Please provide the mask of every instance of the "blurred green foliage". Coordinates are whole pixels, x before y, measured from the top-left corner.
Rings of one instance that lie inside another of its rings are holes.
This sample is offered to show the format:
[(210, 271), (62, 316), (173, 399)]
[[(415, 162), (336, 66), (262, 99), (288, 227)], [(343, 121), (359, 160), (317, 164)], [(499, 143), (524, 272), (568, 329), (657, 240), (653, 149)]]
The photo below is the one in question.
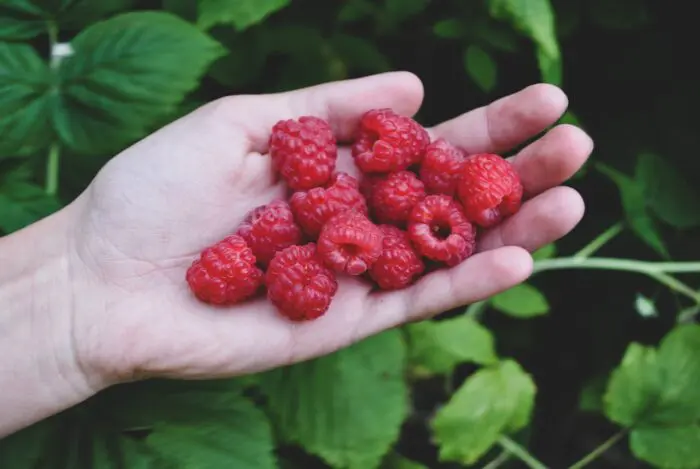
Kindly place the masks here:
[(535, 253), (535, 275), (530, 281), (478, 304), (377, 336), (329, 356), (245, 379), (202, 383), (147, 382), (112, 389), (79, 406), (0, 441), (0, 467), (10, 469), (273, 468), (400, 469), (481, 467), (492, 457), (491, 467), (699, 468), (700, 460), (700, 327), (693, 324), (700, 307), (697, 277), (679, 278), (699, 271), (700, 192), (697, 187), (697, 108), (700, 101), (690, 54), (683, 56), (682, 46), (693, 43), (694, 16), (658, 0), (346, 0), (333, 2), (321, 0), (0, 0), (0, 232), (11, 233), (59, 209), (84, 190), (101, 166), (120, 150), (203, 103), (228, 94), (273, 92), (396, 69), (413, 70), (425, 83), (426, 100), (417, 118), (428, 126), (539, 81), (560, 85), (570, 97), (570, 108), (559, 123), (582, 126), (597, 142), (592, 160), (568, 183), (582, 192), (588, 211), (580, 226), (566, 238)]

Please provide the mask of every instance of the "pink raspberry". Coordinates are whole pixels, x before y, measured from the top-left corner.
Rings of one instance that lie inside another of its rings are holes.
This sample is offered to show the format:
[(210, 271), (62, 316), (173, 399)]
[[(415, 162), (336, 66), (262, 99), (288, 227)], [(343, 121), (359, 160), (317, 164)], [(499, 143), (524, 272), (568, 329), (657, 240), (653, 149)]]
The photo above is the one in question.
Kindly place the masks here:
[(297, 120), (291, 119), (279, 121), (273, 127), (269, 141), (269, 151), (273, 164), (273, 169), (281, 174), (288, 187), (294, 190), (305, 190), (326, 184), (334, 171), (337, 158), (337, 144), (330, 125), (325, 121), (319, 118), (311, 116), (302, 116)]
[(450, 267), (458, 264), (473, 254), (476, 243), (476, 229), (468, 220), (457, 203), (451, 197), (444, 195), (429, 195), (414, 207), (409, 218), (408, 232), (411, 240), (418, 253), (425, 257), (445, 264)]

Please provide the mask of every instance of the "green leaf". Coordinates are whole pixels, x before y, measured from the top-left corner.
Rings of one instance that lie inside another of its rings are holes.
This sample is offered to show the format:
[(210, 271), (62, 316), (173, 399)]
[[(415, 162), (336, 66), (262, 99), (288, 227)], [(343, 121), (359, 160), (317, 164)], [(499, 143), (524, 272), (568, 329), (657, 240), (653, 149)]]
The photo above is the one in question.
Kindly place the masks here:
[(390, 452), (384, 460), (380, 468), (381, 469), (429, 469), (428, 467), (420, 463), (411, 460), (395, 452)]
[(618, 187), (620, 194), (622, 204), (626, 218), (632, 229), (638, 237), (663, 257), (668, 258), (669, 254), (661, 237), (657, 230), (656, 223), (646, 210), (646, 204), (643, 187), (640, 183), (619, 171), (602, 163), (598, 163), (596, 166), (599, 171), (611, 179)]
[(9, 233), (16, 231), (29, 225), (34, 222), (59, 210), (61, 206), (57, 199), (46, 194), (43, 189), (30, 183), (22, 181), (11, 181), (0, 185), (0, 230)]
[(198, 0), (162, 0), (162, 8), (167, 11), (173, 13), (190, 22), (195, 23), (197, 22), (198, 12)]
[(430, 2), (430, 0), (385, 0), (384, 5), (384, 14), (386, 18), (390, 18), (393, 25), (396, 26), (408, 19), (419, 14), (426, 9)]
[(541, 76), (544, 82), (556, 85), (562, 85), (562, 74), (563, 74), (561, 57), (559, 55), (555, 56), (549, 55), (543, 48), (539, 47), (537, 50), (536, 55)]
[(298, 443), (310, 453), (319, 456), (336, 469), (367, 469), (376, 468), (398, 437), (402, 423), (408, 413), (408, 388), (403, 378), (406, 350), (399, 331), (393, 330), (370, 338), (333, 354), (267, 373), (261, 381), (262, 390), (268, 396), (268, 405), (278, 432), (285, 441)]
[(288, 5), (290, 0), (201, 0), (199, 3), (198, 16), (198, 25), (204, 30), (208, 29), (217, 24), (230, 24), (240, 31), (263, 21), (266, 17)]
[(654, 154), (644, 153), (638, 157), (635, 175), (635, 179), (641, 184), (646, 203), (658, 218), (675, 228), (684, 229), (700, 226), (700, 194), (675, 167), (666, 160)]
[(130, 9), (134, 6), (136, 0), (77, 0), (68, 10), (57, 18), (57, 22), (60, 26), (62, 30), (71, 29), (82, 29), (92, 23), (112, 14)]
[(514, 28), (530, 38), (542, 49), (544, 54), (553, 58), (559, 57), (560, 53), (555, 31), (554, 12), (549, 0), (489, 0), (489, 5), (491, 16), (497, 19), (510, 22)]
[(92, 25), (80, 33), (72, 42), (75, 53), (60, 63), (61, 93), (57, 98), (53, 111), (54, 125), (61, 139), (69, 148), (79, 153), (106, 153), (115, 151), (143, 136), (158, 119), (174, 111), (185, 96), (199, 84), (199, 79), (212, 62), (223, 53), (223, 48), (215, 41), (185, 21), (170, 13), (158, 12), (133, 12), (119, 15)]
[(437, 37), (453, 39), (464, 37), (467, 32), (466, 26), (464, 22), (458, 19), (452, 18), (437, 21), (433, 26), (433, 32)]
[(591, 0), (587, 3), (589, 16), (593, 24), (600, 27), (617, 30), (627, 30), (639, 28), (649, 24), (652, 18), (651, 14), (645, 0), (617, 0), (613, 1), (605, 0)]
[(579, 409), (583, 411), (594, 412), (598, 413), (602, 412), (603, 406), (603, 397), (605, 393), (608, 380), (607, 375), (599, 375), (585, 383), (581, 391), (579, 397)]
[(496, 365), (482, 369), (470, 376), (452, 396), (449, 402), (439, 410), (431, 423), (435, 440), (439, 447), (439, 461), (452, 461), (467, 465), (475, 464), (496, 442), (501, 435), (517, 431), (528, 424), (533, 409), (536, 387), (530, 376), (523, 370), (517, 362), (507, 359)]
[(700, 426), (696, 424), (669, 428), (655, 427), (643, 427), (636, 430), (630, 435), (630, 447), (635, 456), (661, 469), (695, 469), (700, 467)]
[(0, 155), (5, 156), (30, 153), (47, 146), (51, 137), (50, 122), (48, 118), (51, 99), (49, 92), (52, 85), (52, 79), (48, 68), (31, 46), (22, 44), (0, 43), (0, 136)]
[(410, 359), (412, 365), (421, 376), (431, 376), (435, 374), (451, 374), (456, 366), (462, 363), (469, 362), (484, 365), (492, 364), (498, 361), (491, 332), (471, 317), (464, 315), (455, 318), (437, 321), (426, 321), (408, 325), (406, 331), (408, 336)]
[(389, 60), (384, 54), (380, 52), (375, 43), (361, 37), (339, 33), (332, 36), (328, 41), (330, 46), (341, 60), (350, 68), (354, 70), (371, 73), (378, 73), (390, 70), (391, 66)]
[(545, 296), (537, 289), (531, 285), (527, 284), (520, 284), (502, 292), (492, 297), (491, 302), (492, 306), (502, 312), (514, 317), (523, 318), (528, 318), (543, 315), (549, 313), (549, 305)]
[(265, 414), (243, 395), (241, 387), (235, 379), (217, 382), (181, 383), (160, 380), (125, 386), (108, 394), (101, 403), (119, 429), (149, 431), (144, 441), (145, 449), (157, 459), (170, 464), (173, 468), (196, 469), (219, 469), (223, 467), (234, 467), (238, 469), (264, 469), (276, 467), (272, 431)]
[(514, 28), (531, 39), (536, 45), (536, 51), (537, 59), (543, 80), (555, 84), (560, 84), (562, 72), (561, 56), (556, 34), (554, 10), (549, 0), (489, 0), (489, 5), (491, 16), (499, 20), (510, 22)]
[(630, 445), (635, 456), (659, 467), (671, 469), (695, 468), (700, 462), (700, 400), (697, 393), (700, 388), (700, 324), (677, 326), (665, 336), (657, 350), (634, 343), (630, 344), (620, 365), (613, 373), (604, 398), (604, 409), (607, 417), (623, 426), (631, 428)]
[(57, 431), (57, 419), (50, 418), (8, 436), (0, 440), (0, 467), (4, 468), (21, 469), (36, 469), (38, 464), (44, 453), (39, 449), (47, 447)]
[(33, 38), (47, 31), (46, 21), (35, 14), (13, 8), (13, 3), (19, 3), (10, 1), (0, 5), (0, 40), (19, 41)]
[(496, 63), (486, 51), (480, 47), (475, 45), (469, 45), (465, 52), (465, 67), (470, 76), (474, 81), (484, 92), (488, 92), (492, 91), (496, 84), (497, 71), (497, 67)]
[(608, 418), (617, 423), (624, 426), (631, 426), (642, 420), (654, 405), (661, 382), (657, 364), (656, 350), (652, 348), (633, 343), (628, 346), (620, 366), (613, 371), (603, 399), (605, 412)]
[(550, 243), (533, 252), (532, 256), (535, 261), (547, 259), (555, 257), (557, 253), (556, 243)]
[(338, 21), (342, 23), (345, 22), (354, 22), (369, 16), (373, 16), (378, 12), (378, 8), (371, 0), (349, 0), (344, 2), (338, 14)]

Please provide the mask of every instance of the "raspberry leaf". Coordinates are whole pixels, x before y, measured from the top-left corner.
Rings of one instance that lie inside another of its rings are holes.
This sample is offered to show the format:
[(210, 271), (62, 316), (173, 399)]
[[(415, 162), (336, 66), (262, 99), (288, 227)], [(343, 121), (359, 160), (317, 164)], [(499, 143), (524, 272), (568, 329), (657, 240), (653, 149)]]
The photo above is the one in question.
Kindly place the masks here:
[(437, 321), (425, 321), (407, 326), (406, 330), (409, 343), (410, 361), (415, 373), (424, 376), (431, 376), (437, 374), (451, 374), (457, 365), (468, 362), (483, 365), (489, 365), (497, 362), (498, 358), (495, 351), (494, 339), (490, 331), (469, 316), (463, 315), (456, 318)]
[(0, 107), (3, 111), (0, 117), (0, 156), (25, 155), (45, 146), (51, 137), (50, 122), (47, 116), (49, 114), (51, 99), (49, 92), (52, 85), (52, 78), (47, 66), (30, 45), (4, 43), (0, 42)]
[[(76, 408), (20, 432), (7, 439), (7, 452), (4, 440), (0, 441), (0, 466), (16, 469), (34, 469), (38, 454), (56, 469), (177, 469), (181, 468), (218, 469), (225, 467), (240, 469), (276, 469), (272, 431), (265, 414), (242, 394), (243, 388), (238, 380), (230, 380), (195, 382), (173, 382), (156, 380), (113, 388), (93, 398), (82, 407)], [(3, 464), (8, 461), (16, 464)]]
[(599, 171), (610, 178), (618, 187), (625, 216), (630, 226), (639, 238), (663, 257), (668, 258), (669, 254), (663, 240), (658, 232), (657, 224), (648, 212), (644, 194), (644, 188), (638, 181), (613, 168), (599, 162), (596, 167)]
[(664, 159), (652, 153), (643, 153), (638, 156), (635, 178), (641, 184), (647, 205), (659, 219), (671, 226), (680, 229), (685, 229), (700, 226), (700, 194), (674, 166)]
[(9, 233), (16, 231), (60, 209), (61, 205), (55, 198), (46, 194), (42, 188), (25, 181), (10, 181), (0, 184), (0, 230)]
[(520, 284), (502, 292), (496, 295), (491, 298), (491, 303), (493, 307), (502, 312), (511, 316), (521, 318), (527, 318), (539, 316), (547, 314), (550, 309), (549, 304), (545, 296), (537, 289), (533, 286), (528, 284)]
[(496, 84), (497, 70), (497, 65), (488, 52), (476, 45), (471, 45), (466, 49), (464, 59), (467, 72), (481, 90), (487, 93), (493, 90)]
[(72, 42), (74, 53), (60, 64), (61, 92), (54, 100), (53, 123), (62, 141), (75, 152), (86, 153), (113, 152), (141, 137), (160, 119), (175, 111), (186, 94), (197, 86), (200, 77), (211, 63), (223, 53), (223, 48), (215, 41), (185, 21), (170, 13), (158, 12), (134, 12), (121, 14), (93, 25), (82, 31)]
[(98, 19), (106, 14), (126, 9), (132, 5), (135, 0), (5, 0), (0, 8), (0, 39), (9, 40), (26, 40), (47, 32), (48, 26), (47, 20), (57, 23), (64, 29), (71, 27), (82, 26)]
[(632, 432), (630, 436), (630, 448), (635, 456), (659, 468), (666, 469), (694, 469), (700, 466), (700, 425), (696, 424), (668, 428), (654, 427), (641, 428)]
[(232, 24), (237, 30), (241, 31), (264, 20), (269, 15), (281, 9), (289, 4), (289, 0), (200, 0), (198, 10), (198, 25), (203, 29), (208, 29), (218, 24)]
[(404, 457), (396, 452), (392, 452), (385, 458), (380, 468), (381, 469), (429, 469), (427, 466)]
[(393, 330), (370, 338), (330, 355), (266, 373), (261, 380), (261, 387), (268, 400), (268, 405), (276, 428), (283, 440), (301, 445), (308, 452), (318, 456), (337, 469), (365, 469), (376, 468), (399, 436), (400, 429), (408, 411), (408, 389), (403, 377), (406, 358), (406, 350), (399, 331)]
[(497, 441), (501, 435), (517, 431), (527, 425), (531, 417), (536, 389), (531, 377), (517, 362), (507, 359), (496, 364), (478, 371), (469, 377), (438, 412), (431, 423), (435, 440), (439, 446), (439, 457), (441, 461), (456, 462), (467, 465), (475, 464)]
[(27, 0), (6, 0), (0, 7), (0, 40), (23, 40), (30, 39), (37, 36), (46, 30), (46, 22), (40, 16), (41, 10)]
[(561, 56), (555, 28), (555, 15), (550, 0), (489, 0), (489, 7), (492, 18), (509, 22), (512, 26), (533, 41), (537, 47), (536, 53), (542, 76), (545, 80), (557, 84), (561, 79)]
[(464, 37), (468, 32), (466, 23), (460, 19), (450, 18), (437, 21), (433, 26), (433, 33), (437, 36), (442, 38), (455, 39)]
[(604, 412), (610, 420), (630, 429), (630, 447), (635, 456), (661, 468), (680, 469), (696, 467), (700, 462), (700, 401), (697, 396), (700, 385), (700, 325), (683, 325), (675, 328), (665, 336), (658, 348), (647, 347), (636, 343), (630, 344), (621, 363), (611, 376), (604, 398)]

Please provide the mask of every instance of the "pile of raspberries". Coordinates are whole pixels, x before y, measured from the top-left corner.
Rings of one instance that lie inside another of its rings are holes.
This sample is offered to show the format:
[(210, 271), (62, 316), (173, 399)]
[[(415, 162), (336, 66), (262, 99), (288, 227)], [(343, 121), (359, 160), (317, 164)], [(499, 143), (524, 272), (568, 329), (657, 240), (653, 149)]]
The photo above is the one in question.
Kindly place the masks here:
[(470, 155), (442, 138), (432, 141), (426, 129), (413, 119), (396, 113), (390, 109), (373, 109), (363, 114), (351, 148), (353, 160), (362, 175), (360, 179), (336, 170), (338, 150), (336, 138), (328, 122), (313, 115), (280, 121), (273, 126), (269, 142), (269, 155), (273, 169), (285, 183), (291, 195), (288, 200), (275, 200), (248, 213), (234, 234), (205, 249), (187, 270), (186, 279), (192, 292), (200, 301), (215, 305), (237, 304), (264, 292), (280, 314), (292, 321), (314, 320), (327, 312), (338, 289), (338, 278), (343, 275), (362, 277), (384, 291), (407, 287), (432, 269), (455, 266), (474, 254), (478, 229), (491, 228), (519, 210), (523, 194), (520, 179), (510, 163), (498, 154), (483, 153)]

